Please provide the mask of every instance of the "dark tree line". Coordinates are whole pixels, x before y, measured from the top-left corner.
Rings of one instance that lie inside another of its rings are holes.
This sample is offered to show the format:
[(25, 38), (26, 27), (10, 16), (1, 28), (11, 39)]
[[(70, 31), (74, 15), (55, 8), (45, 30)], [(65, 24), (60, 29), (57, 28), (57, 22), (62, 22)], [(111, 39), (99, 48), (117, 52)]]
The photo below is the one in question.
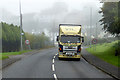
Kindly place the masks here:
[(45, 48), (53, 46), (51, 41), (49, 37), (46, 36), (44, 32), (40, 33), (42, 34), (37, 34), (25, 33), (26, 39), (30, 40), (30, 43), (31, 49), (36, 49)]
[[(1, 23), (2, 25), (2, 52), (8, 52), (15, 51), (19, 51), (20, 49), (20, 27), (16, 26), (12, 24)], [(25, 36), (23, 36), (23, 42), (25, 40)]]
[[(104, 25), (103, 28), (104, 30), (112, 34), (112, 35), (116, 35), (114, 36), (118, 37), (119, 40), (120, 37), (120, 1), (118, 2), (104, 2), (103, 6), (102, 7), (100, 12), (99, 10), (99, 13), (103, 13), (102, 17), (104, 17), (99, 21), (103, 23), (100, 25)], [(115, 52), (115, 56), (118, 56), (116, 55), (120, 54), (120, 41), (118, 41), (115, 45), (115, 50), (116, 48)]]
[(120, 36), (120, 2), (104, 2), (103, 7), (102, 5), (101, 11), (98, 12), (104, 14), (102, 15), (102, 19), (99, 21), (102, 22), (101, 25), (105, 25), (103, 27), (104, 30), (112, 34), (112, 35), (119, 36)]
[[(3, 23), (2, 21), (1, 25), (2, 23), (2, 52), (9, 52), (20, 51), (20, 39), (21, 41), (20, 36), (20, 27), (18, 26), (16, 26), (12, 24)], [(38, 49), (42, 48), (51, 47), (52, 45), (52, 43), (49, 37), (46, 36), (44, 32), (40, 33), (42, 34), (37, 34), (25, 33), (24, 31), (22, 32), (26, 35), (23, 35), (23, 48), (26, 49), (27, 49), (27, 45), (25, 45), (25, 40), (28, 40), (26, 39), (30, 40), (30, 43), (31, 49)]]

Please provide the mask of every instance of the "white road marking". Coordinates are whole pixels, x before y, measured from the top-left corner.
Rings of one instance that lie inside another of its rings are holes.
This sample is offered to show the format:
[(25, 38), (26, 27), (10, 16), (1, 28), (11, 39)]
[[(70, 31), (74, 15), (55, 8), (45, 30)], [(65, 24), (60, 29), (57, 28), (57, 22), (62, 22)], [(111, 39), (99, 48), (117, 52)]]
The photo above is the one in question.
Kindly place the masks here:
[(53, 60), (53, 65), (54, 63), (54, 58)]
[[(57, 52), (53, 58), (53, 59), (52, 63), (53, 61), (52, 68), (53, 73), (55, 70), (55, 65), (54, 64), (55, 60), (54, 60), (57, 54), (58, 54)], [(57, 74), (53, 74), (54, 79), (57, 80), (58, 80), (58, 79), (56, 75)]]
[(88, 65), (88, 63), (85, 59), (81, 57), (84, 62), (85, 60), (85, 64), (86, 62)]
[[(0, 70), (0, 80), (2, 80), (2, 70)], [(0, 64), (0, 66), (1, 66), (1, 65)]]
[(53, 75), (55, 79), (56, 80), (58, 80), (56, 74), (53, 74)]
[(55, 71), (55, 68), (53, 63), (52, 66), (52, 70)]
[(80, 48), (83, 49), (83, 47)]

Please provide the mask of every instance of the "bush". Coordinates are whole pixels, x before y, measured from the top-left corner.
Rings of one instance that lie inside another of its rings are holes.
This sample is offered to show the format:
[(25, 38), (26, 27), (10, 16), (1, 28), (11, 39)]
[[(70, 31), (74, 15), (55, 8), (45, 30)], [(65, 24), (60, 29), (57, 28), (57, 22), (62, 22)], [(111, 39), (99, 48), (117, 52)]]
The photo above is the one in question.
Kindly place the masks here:
[(44, 32), (41, 34), (37, 34), (25, 33), (26, 39), (30, 40), (30, 43), (31, 49), (37, 49), (44, 48), (52, 46), (52, 42), (51, 42), (50, 38), (45, 35)]

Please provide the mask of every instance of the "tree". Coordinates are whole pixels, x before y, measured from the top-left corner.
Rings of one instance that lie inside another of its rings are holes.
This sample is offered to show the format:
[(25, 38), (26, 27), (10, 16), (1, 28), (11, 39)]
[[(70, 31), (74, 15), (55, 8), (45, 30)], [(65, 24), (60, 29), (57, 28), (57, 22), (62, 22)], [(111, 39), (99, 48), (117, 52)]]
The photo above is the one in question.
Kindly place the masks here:
[[(10, 24), (10, 25), (5, 23), (1, 23), (2, 25), (2, 51), (5, 52), (9, 52), (13, 51), (11, 52), (15, 51), (19, 51), (20, 49), (20, 28), (17, 26), (12, 25), (14, 24)], [(23, 42), (25, 40), (25, 36), (23, 36)], [(23, 32), (24, 34), (24, 31)]]
[(37, 34), (25, 33), (26, 39), (30, 40), (30, 45), (32, 49), (37, 49), (49, 47), (52, 45), (50, 38), (46, 36), (44, 32), (40, 33), (42, 34)]
[(102, 10), (98, 12), (101, 13), (103, 13), (102, 17), (104, 17), (99, 21), (103, 23), (100, 24), (103, 25), (103, 28), (105, 31), (106, 32), (112, 33), (111, 34), (116, 36), (120, 36), (120, 17), (117, 15), (119, 15), (118, 11), (120, 10), (119, 3), (117, 2), (105, 2), (102, 7), (101, 9)]

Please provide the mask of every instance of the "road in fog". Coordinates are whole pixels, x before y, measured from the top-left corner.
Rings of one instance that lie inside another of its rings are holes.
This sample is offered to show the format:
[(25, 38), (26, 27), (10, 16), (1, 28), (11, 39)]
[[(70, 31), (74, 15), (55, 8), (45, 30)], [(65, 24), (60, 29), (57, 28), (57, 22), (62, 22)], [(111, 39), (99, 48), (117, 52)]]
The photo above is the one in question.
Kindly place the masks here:
[(101, 71), (97, 69), (93, 66), (88, 63), (87, 63), (82, 57), (80, 61), (75, 61), (71, 60), (73, 61), (63, 60), (58, 60), (57, 56), (59, 56), (55, 54), (57, 54), (57, 48), (50, 48), (52, 49), (48, 49), (42, 50), (38, 53), (28, 56), (19, 61), (14, 63), (8, 67), (4, 69), (3, 70), (3, 75), (2, 73), (3, 78), (59, 78), (57, 79), (66, 78), (109, 78), (111, 77)]

